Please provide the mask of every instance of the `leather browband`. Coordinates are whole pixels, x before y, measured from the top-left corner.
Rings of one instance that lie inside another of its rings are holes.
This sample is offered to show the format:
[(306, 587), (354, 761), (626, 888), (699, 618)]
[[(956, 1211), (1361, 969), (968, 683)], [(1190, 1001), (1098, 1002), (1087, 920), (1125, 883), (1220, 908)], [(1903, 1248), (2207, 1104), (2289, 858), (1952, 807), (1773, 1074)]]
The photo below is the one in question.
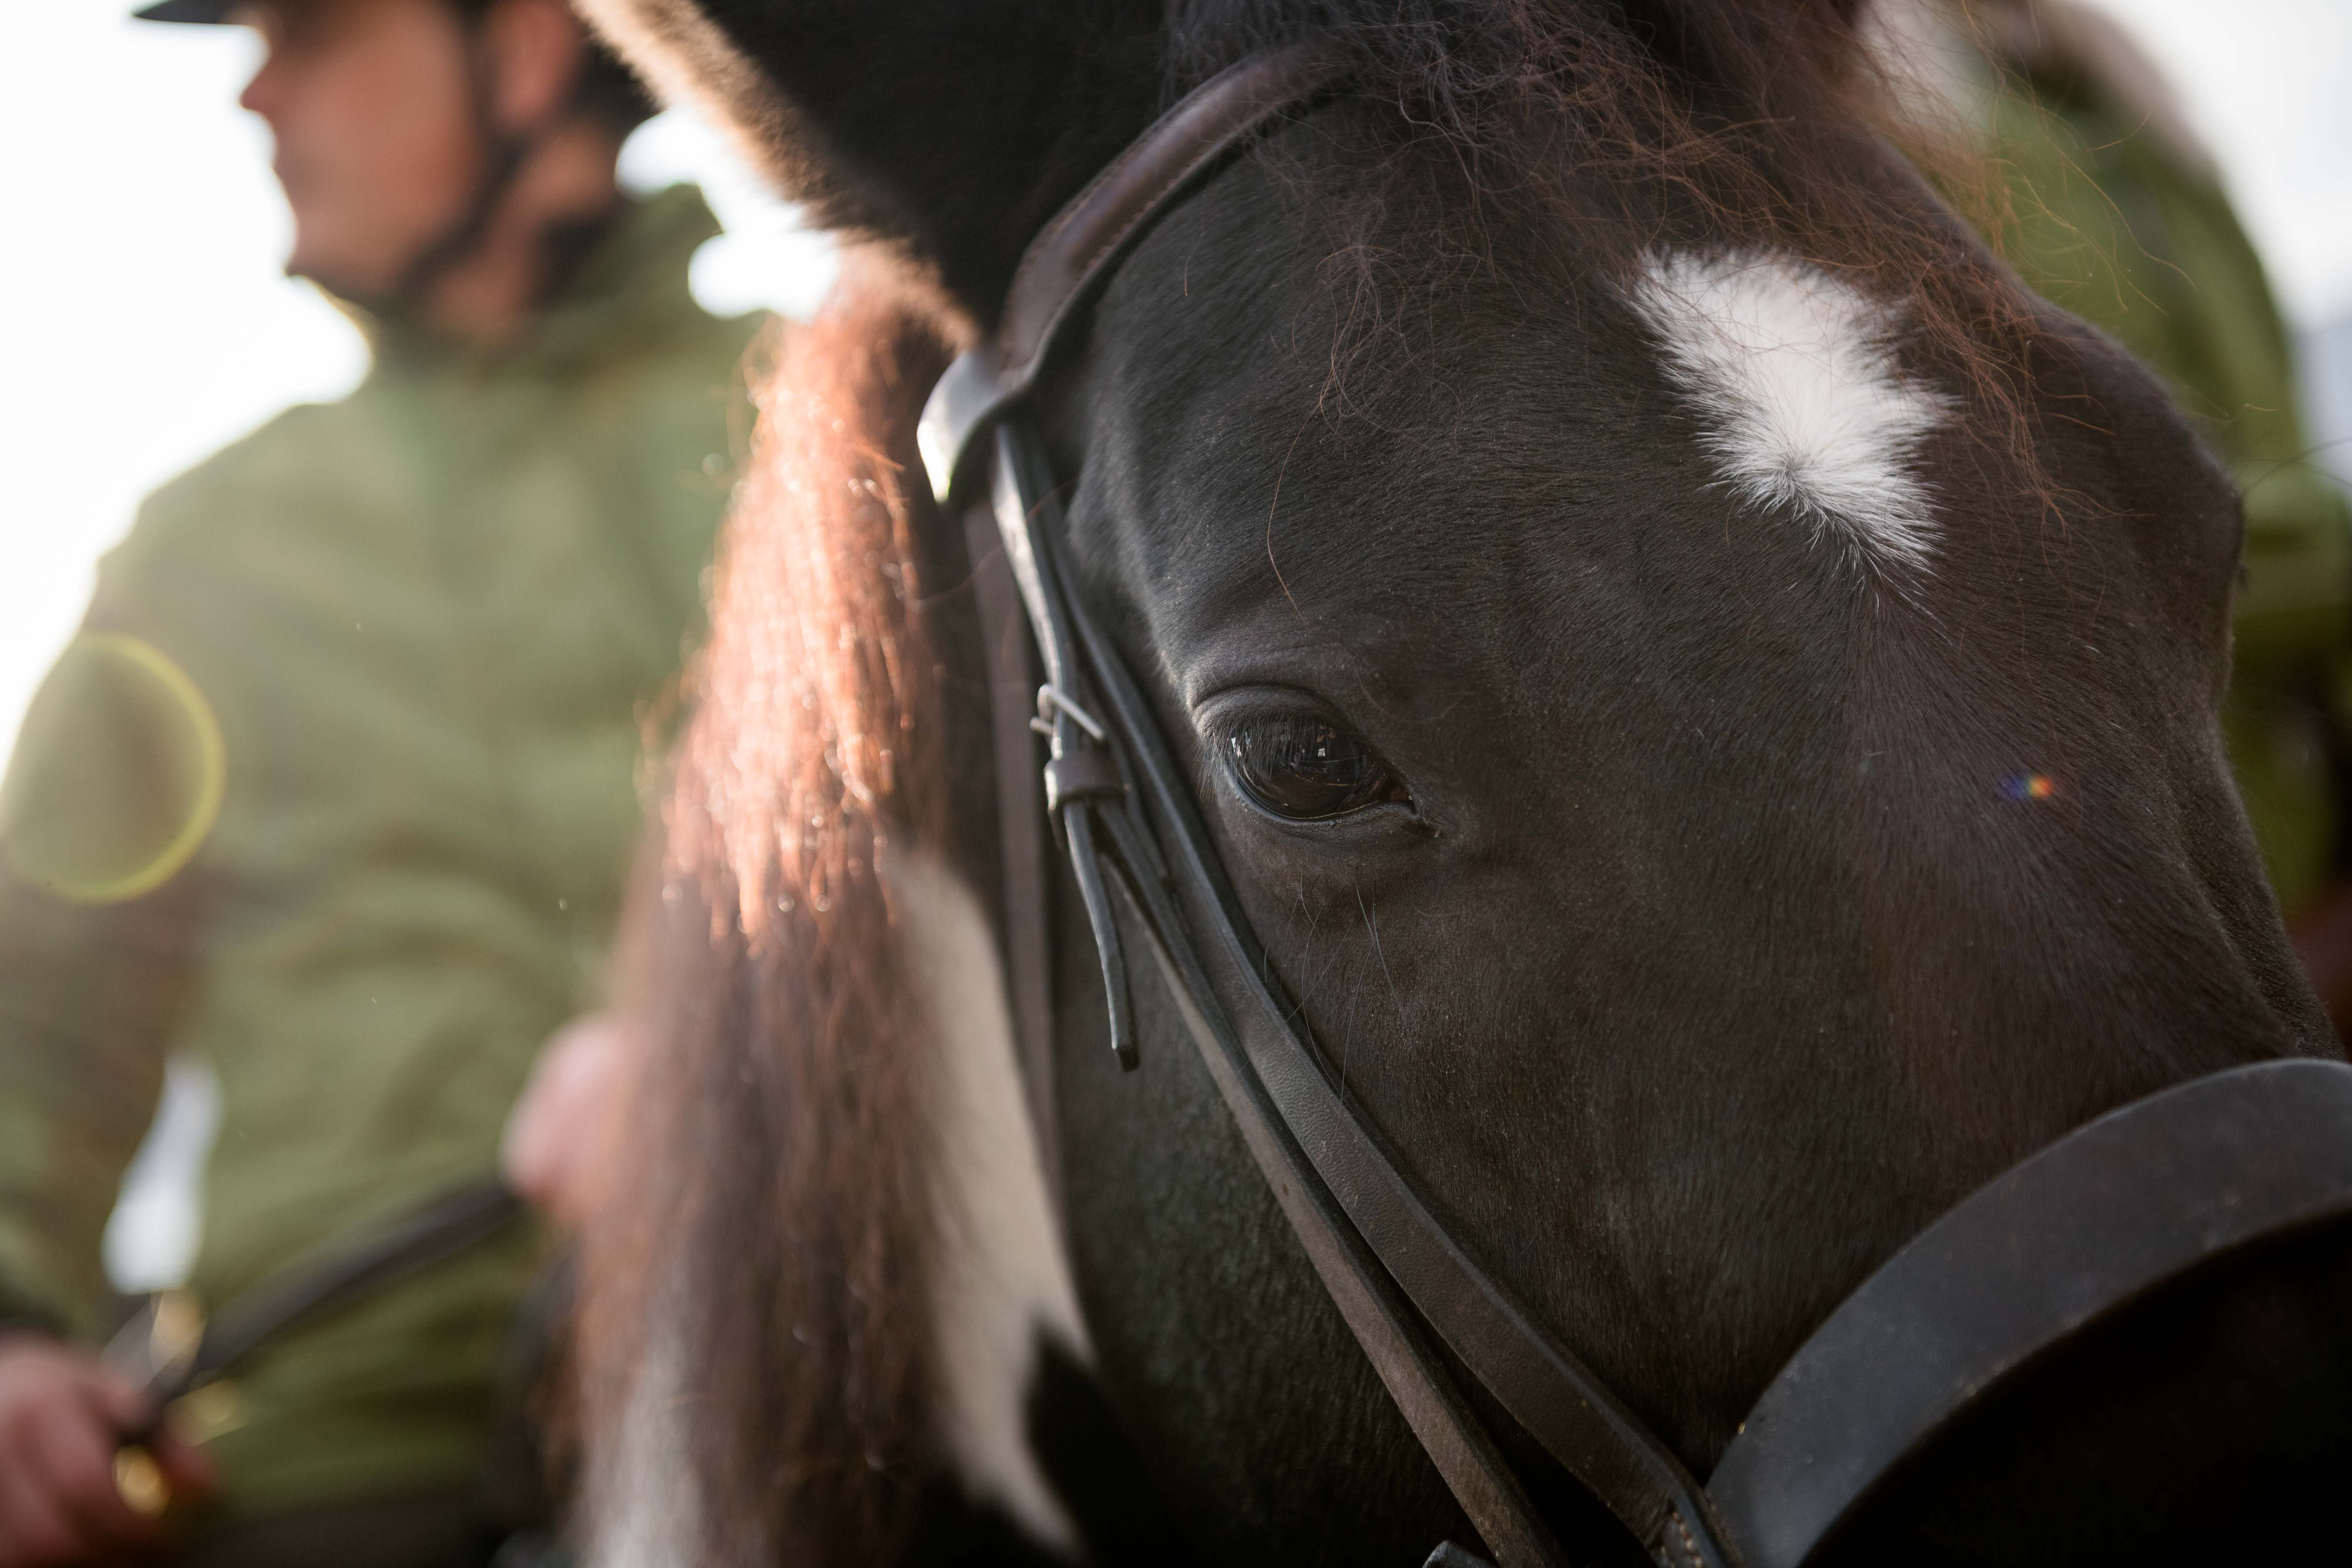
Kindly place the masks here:
[(1191, 183), (1276, 114), (1294, 107), (1339, 79), (1341, 64), (1306, 45), (1251, 58), (1221, 73), (1173, 107), (1094, 178), (1036, 237), (1018, 264), (995, 334), (981, 347), (957, 360), (929, 397), (918, 429), (918, 444), (937, 499), (947, 504), (971, 450), (971, 439), (994, 416), (1028, 391), (1063, 327), (1094, 284), (1116, 266), (1128, 247)]

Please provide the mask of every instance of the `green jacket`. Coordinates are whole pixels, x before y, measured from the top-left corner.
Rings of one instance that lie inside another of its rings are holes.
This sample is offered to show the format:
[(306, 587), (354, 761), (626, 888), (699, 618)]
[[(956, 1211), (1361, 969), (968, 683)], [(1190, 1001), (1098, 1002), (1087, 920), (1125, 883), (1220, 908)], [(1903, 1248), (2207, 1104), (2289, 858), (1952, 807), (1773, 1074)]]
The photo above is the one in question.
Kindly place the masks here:
[[(373, 374), (342, 403), (294, 408), (155, 494), (102, 567), (85, 626), (27, 713), (0, 802), (0, 1311), (94, 1334), (110, 1308), (98, 1247), (123, 1170), (151, 1120), (167, 1053), (192, 1052), (215, 1069), (224, 1099), (192, 1289), (214, 1309), (305, 1248), (492, 1167), (503, 1121), (543, 1039), (593, 1007), (640, 813), (636, 759), (701, 611), (701, 576), (749, 418), (740, 363), (758, 321), (711, 319), (688, 295), (688, 258), (717, 227), (698, 193), (680, 186), (630, 210), (518, 342), (491, 354), (379, 327)], [(250, 1514), (462, 1479), (480, 1449), (494, 1352), (542, 1244), (517, 1232), (285, 1340), (237, 1376), (237, 1425), (212, 1440), (233, 1510)]]
[(2201, 153), (2168, 127), (2161, 107), (2132, 102), (2105, 79), (2126, 82), (2135, 72), (2047, 57), (2011, 75), (1993, 110), (1998, 152), (2008, 166), (2012, 220), (1998, 237), (2002, 249), (2037, 290), (2109, 332), (2159, 372), (2234, 475), (2246, 499), (2245, 561), (2235, 611), (2235, 664), (2223, 724), (2231, 763), (2283, 907), (2292, 915), (2326, 889), (2340, 857), (2346, 784), (2334, 756), (2345, 728), (2336, 672), (2352, 643), (2352, 519), (2341, 487), (2308, 459), (2288, 339), (2259, 259)]

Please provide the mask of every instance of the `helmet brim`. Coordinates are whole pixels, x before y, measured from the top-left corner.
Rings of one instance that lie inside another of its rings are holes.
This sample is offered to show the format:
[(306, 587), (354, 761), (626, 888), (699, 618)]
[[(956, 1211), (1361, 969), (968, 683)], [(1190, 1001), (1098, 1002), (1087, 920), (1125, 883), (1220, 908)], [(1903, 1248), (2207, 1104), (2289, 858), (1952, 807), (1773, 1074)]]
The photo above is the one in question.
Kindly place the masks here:
[(226, 24), (238, 0), (159, 0), (133, 13), (134, 18), (148, 21), (203, 25)]

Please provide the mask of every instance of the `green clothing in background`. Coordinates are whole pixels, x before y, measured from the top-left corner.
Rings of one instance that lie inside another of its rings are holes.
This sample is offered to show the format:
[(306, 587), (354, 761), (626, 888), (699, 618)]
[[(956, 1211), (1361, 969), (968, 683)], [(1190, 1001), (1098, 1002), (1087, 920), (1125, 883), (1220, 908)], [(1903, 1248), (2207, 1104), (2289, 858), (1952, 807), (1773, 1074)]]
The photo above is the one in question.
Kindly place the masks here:
[[(2289, 342), (2260, 262), (2201, 153), (2160, 111), (2105, 86), (2095, 62), (2068, 60), (2061, 53), (2021, 65), (1994, 102), (1996, 149), (2009, 167), (2013, 219), (2000, 246), (2033, 288), (2112, 334), (2164, 376), (2235, 478), (2247, 502), (2244, 572), (2235, 607), (2234, 672), (2223, 723), (2231, 763), (2282, 906), (2291, 917), (2324, 891), (2343, 860), (2345, 780), (2340, 773), (2337, 667), (2352, 645), (2352, 521), (2342, 489), (2308, 459)], [(2105, 29), (2082, 29), (2095, 43)]]
[[(717, 227), (698, 194), (681, 186), (626, 211), (518, 342), (492, 353), (383, 328), (368, 380), (341, 404), (296, 407), (155, 494), (102, 567), (86, 625), (30, 710), (0, 798), (0, 1313), (94, 1334), (109, 1309), (99, 1244), (124, 1167), (149, 1125), (167, 1054), (187, 1052), (215, 1070), (224, 1099), (192, 1289), (214, 1309), (308, 1247), (492, 1168), (503, 1121), (543, 1039), (592, 1008), (639, 817), (639, 741), (698, 623), (702, 573), (749, 418), (740, 364), (758, 321), (712, 320), (688, 295), (688, 257)], [(236, 1377), (236, 1426), (211, 1441), (236, 1516), (463, 1482), (478, 1458), (495, 1352), (542, 1244), (518, 1231), (285, 1339)]]

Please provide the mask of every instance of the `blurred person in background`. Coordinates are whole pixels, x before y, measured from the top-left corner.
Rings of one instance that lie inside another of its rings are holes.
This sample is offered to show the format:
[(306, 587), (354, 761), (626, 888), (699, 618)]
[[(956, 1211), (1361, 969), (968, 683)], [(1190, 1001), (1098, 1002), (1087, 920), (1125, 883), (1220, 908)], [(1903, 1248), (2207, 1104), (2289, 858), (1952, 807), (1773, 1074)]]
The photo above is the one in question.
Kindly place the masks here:
[[(156, 21), (254, 25), (268, 51), (241, 101), (269, 124), (296, 233), (288, 268), (346, 302), (372, 340), (372, 374), (341, 404), (296, 407), (154, 494), (103, 566), (85, 623), (30, 708), (0, 788), (0, 1568), (166, 1558), (211, 1565), (435, 1565), (487, 1562), (508, 1527), (484, 1500), (495, 1363), (546, 1244), (520, 1224), (281, 1336), (154, 1431), (144, 1394), (90, 1352), (120, 1310), (100, 1267), (100, 1237), (174, 1053), (210, 1064), (224, 1103), (191, 1292), (206, 1310), (493, 1165), (502, 1124), (544, 1040), (593, 1011), (639, 814), (639, 742), (698, 621), (703, 571), (747, 413), (740, 363), (759, 323), (713, 320), (688, 297), (688, 260), (717, 226), (690, 187), (633, 203), (614, 184), (617, 150), (651, 105), (557, 0), (171, 0), (140, 14)], [(121, 1479), (124, 1454), (147, 1456), (149, 1485)]]
[(2035, 290), (2108, 332), (2161, 374), (2244, 494), (2244, 565), (2234, 605), (2233, 677), (2223, 711), (2223, 740), (2270, 876), (2301, 955), (2340, 1031), (2352, 1033), (2352, 508), (2307, 445), (2290, 340), (2262, 265), (2203, 148), (2155, 65), (2116, 22), (2072, 0), (1881, 0), (1875, 18), (1891, 37), (1895, 77), (1927, 119), (1976, 144), (2001, 185), (1987, 202), (1960, 192), (1963, 209), (1987, 211), (1988, 236)]

